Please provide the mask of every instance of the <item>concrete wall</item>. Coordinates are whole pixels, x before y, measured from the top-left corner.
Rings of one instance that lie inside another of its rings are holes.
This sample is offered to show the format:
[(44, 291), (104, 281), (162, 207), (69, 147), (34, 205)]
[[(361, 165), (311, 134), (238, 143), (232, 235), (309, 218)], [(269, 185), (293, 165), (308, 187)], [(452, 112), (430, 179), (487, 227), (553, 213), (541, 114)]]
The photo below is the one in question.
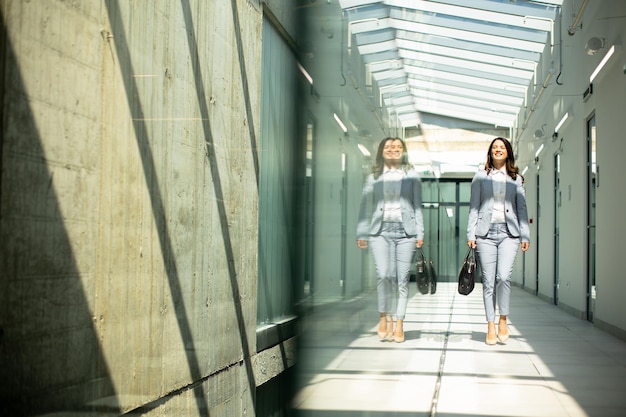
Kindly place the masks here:
[(2, 21), (2, 121), (0, 142), (0, 415), (29, 415), (65, 411), (102, 410), (115, 415), (140, 408), (145, 416), (197, 415), (226, 416), (254, 415), (255, 386), (271, 377), (261, 370), (278, 373), (286, 362), (279, 354), (256, 353), (257, 187), (257, 153), (259, 118), (262, 9), (258, 1), (144, 1), (122, 2), (52, 0), (44, 2), (0, 1)]
[[(626, 30), (621, 19), (612, 17), (626, 15), (626, 3), (612, 1), (590, 2), (582, 14), (582, 21), (571, 36), (568, 30), (581, 5), (577, 2), (564, 1), (561, 21), (556, 22), (554, 65), (556, 71), (535, 113), (521, 136), (519, 162), (520, 167), (529, 166), (526, 184), (530, 213), (535, 220), (532, 227), (533, 243), (526, 259), (528, 289), (534, 291), (535, 265), (539, 262), (539, 296), (553, 302), (553, 279), (555, 266), (559, 275), (558, 306), (582, 319), (587, 319), (587, 270), (590, 262), (587, 253), (587, 216), (588, 212), (587, 169), (587, 120), (595, 114), (597, 125), (597, 162), (600, 168), (600, 185), (596, 189), (596, 275), (597, 293), (596, 306), (593, 322), (600, 327), (626, 340), (626, 326), (622, 319), (626, 314), (626, 307), (622, 296), (626, 291), (622, 268), (622, 239), (626, 232), (619, 196), (623, 193), (622, 159), (626, 150), (624, 118), (626, 89), (625, 56), (621, 46), (593, 83), (593, 94), (583, 101), (583, 93), (589, 86), (589, 77), (612, 44), (622, 45), (626, 36)], [(558, 258), (553, 248), (553, 235), (555, 227), (554, 208), (559, 203), (554, 194), (554, 156), (557, 152), (561, 156), (560, 243)], [(587, 40), (593, 36), (606, 39), (606, 47), (593, 56), (584, 52)], [(571, 115), (554, 141), (551, 137), (555, 126), (566, 111)], [(547, 136), (540, 140), (533, 138), (532, 133), (543, 126)], [(545, 146), (537, 163), (534, 154), (542, 142)], [(535, 209), (537, 197), (542, 205), (541, 214)], [(539, 175), (541, 192), (537, 194), (537, 175)], [(562, 62), (560, 58), (559, 44), (562, 48)]]

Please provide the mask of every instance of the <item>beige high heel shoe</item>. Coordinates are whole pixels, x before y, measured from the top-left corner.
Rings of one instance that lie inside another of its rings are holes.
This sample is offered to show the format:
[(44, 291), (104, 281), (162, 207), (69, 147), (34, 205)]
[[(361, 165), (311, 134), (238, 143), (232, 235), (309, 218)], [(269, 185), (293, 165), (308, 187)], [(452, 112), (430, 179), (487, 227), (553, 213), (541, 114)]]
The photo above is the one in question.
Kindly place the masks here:
[(387, 336), (387, 323), (386, 318), (384, 315), (380, 317), (377, 334), (380, 340), (385, 340)]
[[(501, 320), (498, 325), (498, 329), (497, 340), (501, 342), (502, 343), (506, 342), (509, 338), (509, 334), (508, 327), (506, 323), (506, 321), (505, 320), (503, 325)], [(502, 328), (503, 329), (505, 330), (503, 332)]]
[[(485, 344), (490, 345), (496, 345), (497, 343), (497, 336), (495, 335), (496, 331), (495, 330), (495, 326), (493, 322), (489, 322), (488, 327)], [(494, 335), (490, 339), (490, 333)]]
[(393, 342), (394, 336), (393, 330), (394, 328), (394, 321), (391, 316), (387, 316), (386, 327), (386, 335), (385, 340), (390, 341), (388, 342)]
[(395, 327), (395, 331), (393, 333), (393, 341), (397, 343), (403, 343), (405, 340), (405, 336), (403, 328), (403, 321), (401, 320), (397, 320), (396, 323)]

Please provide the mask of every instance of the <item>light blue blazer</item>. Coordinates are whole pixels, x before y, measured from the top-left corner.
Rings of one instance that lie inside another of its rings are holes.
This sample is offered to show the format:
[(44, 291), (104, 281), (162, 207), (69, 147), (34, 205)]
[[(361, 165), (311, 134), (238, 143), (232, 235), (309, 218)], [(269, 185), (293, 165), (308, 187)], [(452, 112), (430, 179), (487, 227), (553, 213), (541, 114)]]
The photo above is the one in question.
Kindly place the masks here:
[[(367, 178), (363, 188), (356, 234), (357, 234), (357, 240), (367, 240), (370, 236), (379, 234), (383, 220), (384, 201), (383, 174), (376, 179), (372, 173)], [(402, 181), (400, 198), (401, 202), (401, 207), (402, 223), (407, 235), (411, 236), (415, 236), (417, 240), (424, 240), (424, 227), (422, 209), (422, 200), (421, 181), (416, 171), (409, 169), (404, 177)]]
[[(467, 241), (475, 240), (478, 237), (484, 237), (488, 234), (491, 222), (494, 202), (494, 198), (492, 177), (486, 170), (480, 170), (475, 175), (472, 181), (471, 187), (470, 208), (467, 230)], [(518, 237), (521, 242), (530, 242), (528, 215), (525, 194), (521, 175), (517, 176), (515, 181), (507, 174), (505, 200), (505, 217), (507, 226), (510, 234), (514, 237)]]

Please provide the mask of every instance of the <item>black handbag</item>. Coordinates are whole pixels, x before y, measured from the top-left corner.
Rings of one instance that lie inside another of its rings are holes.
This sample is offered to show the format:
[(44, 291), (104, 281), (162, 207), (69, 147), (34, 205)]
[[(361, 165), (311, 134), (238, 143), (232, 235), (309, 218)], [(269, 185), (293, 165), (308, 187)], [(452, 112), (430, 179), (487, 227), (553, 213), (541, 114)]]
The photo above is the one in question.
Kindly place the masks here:
[(475, 254), (475, 248), (469, 247), (466, 255), (463, 262), (461, 269), (459, 273), (458, 284), (458, 290), (459, 294), (464, 295), (469, 295), (473, 291), (475, 284), (476, 261)]
[(416, 279), (418, 291), (422, 294), (428, 294), (430, 291), (429, 277), (430, 267), (421, 248), (417, 248), (415, 261), (416, 269)]

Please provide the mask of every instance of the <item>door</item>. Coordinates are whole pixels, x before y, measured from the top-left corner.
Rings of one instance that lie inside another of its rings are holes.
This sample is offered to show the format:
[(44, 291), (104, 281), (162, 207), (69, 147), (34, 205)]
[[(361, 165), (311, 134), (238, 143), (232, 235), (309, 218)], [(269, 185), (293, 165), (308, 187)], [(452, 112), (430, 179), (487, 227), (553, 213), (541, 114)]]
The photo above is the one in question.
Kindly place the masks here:
[(587, 187), (588, 191), (587, 195), (588, 199), (587, 206), (587, 266), (587, 320), (593, 322), (596, 302), (596, 188), (599, 187), (599, 167), (596, 160), (596, 120), (594, 114), (587, 122), (587, 140), (588, 144), (587, 161)]
[[(341, 170), (342, 174), (341, 181), (340, 202), (341, 212), (341, 244), (340, 248), (341, 252), (341, 280), (340, 278), (341, 293), (342, 299), (346, 294), (346, 280), (348, 275), (346, 258), (347, 254), (347, 246), (348, 242), (347, 233), (347, 226), (348, 188), (347, 156), (346, 153), (341, 153)], [(353, 243), (351, 239), (349, 243)]]
[(553, 290), (553, 301), (556, 306), (558, 303), (558, 296), (560, 279), (559, 278), (559, 259), (560, 237), (559, 229), (560, 225), (560, 210), (562, 202), (561, 199), (562, 198), (560, 186), (560, 154), (557, 153), (554, 157), (554, 202), (555, 200), (554, 209), (554, 233), (553, 238), (554, 252), (553, 273), (554, 277)]
[(314, 152), (315, 130), (315, 121), (310, 115), (306, 127), (306, 148), (305, 187), (304, 196), (305, 200), (304, 213), (304, 287), (304, 297), (309, 297), (314, 291), (313, 279), (314, 273), (314, 255), (313, 251), (314, 245), (314, 210), (314, 168), (314, 162), (313, 158)]
[(441, 282), (456, 282), (461, 262), (467, 251), (466, 229), (469, 212), (469, 204), (471, 185), (471, 180), (445, 179), (423, 179), (422, 184), (423, 207), (425, 231), (425, 244), (424, 251), (426, 256), (434, 261), (438, 277)]
[[(538, 174), (536, 178), (536, 205), (537, 221), (536, 230), (539, 231), (540, 229), (541, 218), (540, 189), (540, 175)], [(535, 295), (539, 295), (539, 278), (540, 280), (539, 271), (539, 266), (541, 262), (540, 240), (537, 236), (537, 242), (535, 246), (537, 252), (536, 259), (537, 259), (536, 266), (535, 291)]]

